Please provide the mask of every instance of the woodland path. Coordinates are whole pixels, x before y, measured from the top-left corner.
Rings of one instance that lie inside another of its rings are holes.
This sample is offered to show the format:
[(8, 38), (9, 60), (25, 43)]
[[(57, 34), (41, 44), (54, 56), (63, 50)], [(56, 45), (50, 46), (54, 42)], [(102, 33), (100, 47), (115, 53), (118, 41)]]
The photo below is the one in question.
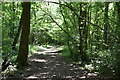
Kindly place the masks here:
[(98, 77), (91, 73), (87, 73), (87, 72), (83, 70), (83, 68), (76, 64), (70, 59), (63, 56), (58, 55), (61, 54), (57, 48), (58, 47), (52, 46), (51, 47), (43, 48), (42, 51), (40, 47), (40, 51), (35, 52), (32, 56), (28, 58), (28, 60), (30, 64), (30, 65), (24, 68), (21, 74), (15, 76), (15, 75), (10, 76), (6, 79), (1, 79), (4, 80), (116, 80), (116, 79), (104, 77)]
[(59, 55), (61, 53), (57, 53), (60, 52), (56, 49), (58, 48), (54, 46), (46, 48), (45, 48), (41, 51), (34, 53), (34, 56), (31, 56), (29, 59), (29, 63), (30, 61), (31, 66), (27, 67), (24, 72), (24, 74), (22, 74), (24, 78), (25, 79), (32, 80), (30, 79), (35, 80), (60, 80), (64, 79), (62, 80), (66, 79), (71, 80), (79, 78), (79, 79), (80, 80), (80, 78), (82, 78), (84, 73), (83, 72), (85, 71), (82, 71), (81, 66), (80, 68), (77, 64), (76, 66), (73, 61), (69, 59)]

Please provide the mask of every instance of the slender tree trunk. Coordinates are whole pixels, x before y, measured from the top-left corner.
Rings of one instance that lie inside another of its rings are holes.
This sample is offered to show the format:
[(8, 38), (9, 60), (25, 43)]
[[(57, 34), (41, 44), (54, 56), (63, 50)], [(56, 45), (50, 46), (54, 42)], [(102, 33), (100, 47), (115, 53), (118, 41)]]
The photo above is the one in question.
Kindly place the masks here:
[[(99, 29), (100, 28), (96, 27), (96, 34), (98, 35), (95, 35), (96, 43), (95, 41), (96, 45), (95, 43), (96, 47), (95, 50), (98, 50), (99, 48)], [(98, 15), (99, 17), (98, 10), (100, 9), (96, 9), (95, 14), (96, 14), (95, 17), (95, 21), (94, 19), (95, 24), (98, 24)]]
[[(66, 25), (65, 24), (66, 30), (69, 34), (68, 25), (67, 27), (67, 22), (64, 15), (62, 11), (62, 7), (63, 6), (59, 5), (60, 7), (60, 11), (64, 20), (64, 22)], [(70, 42), (69, 44), (70, 40), (69, 42), (70, 38), (70, 37), (67, 33), (67, 45), (71, 55), (73, 58), (73, 52), (70, 47)]]
[(105, 7), (104, 20), (105, 24), (104, 25), (104, 31), (105, 29), (104, 36), (104, 45), (105, 43), (104, 48), (107, 49), (108, 49), (108, 36), (106, 31), (108, 31), (109, 22), (108, 21), (108, 11), (109, 3), (107, 2), (105, 3)]
[(19, 68), (19, 64), (21, 66), (25, 66), (29, 63), (27, 62), (28, 54), (29, 49), (28, 51), (29, 46), (28, 48), (29, 40), (30, 26), (30, 2), (23, 2), (23, 10), (22, 23), (23, 27), (22, 28), (21, 38), (20, 43), (19, 52), (16, 62), (17, 60), (18, 66)]
[[(89, 37), (89, 43), (88, 41), (89, 44), (90, 52), (93, 53), (92, 50), (92, 36), (90, 32), (91, 29), (89, 28), (89, 34), (88, 39)], [(92, 12), (91, 11), (92, 9), (90, 9), (89, 13), (89, 17), (88, 21), (91, 22), (91, 16)], [(88, 22), (88, 28), (89, 26), (90, 28), (90, 24)], [(91, 8), (91, 6), (89, 7)]]
[(88, 32), (88, 28), (86, 26), (86, 20), (82, 19), (83, 18), (86, 18), (86, 13), (85, 8), (83, 11), (82, 7), (86, 5), (80, 3), (80, 16), (82, 17), (81, 19), (79, 16), (78, 23), (79, 29), (78, 27), (79, 31), (79, 40), (80, 44), (79, 42), (79, 48), (78, 52), (80, 55), (80, 57), (82, 61), (86, 61), (87, 59), (86, 51), (87, 49), (87, 40)]
[(23, 13), (23, 11), (21, 17), (19, 24), (18, 30), (16, 34), (12, 45), (12, 49), (13, 51), (16, 50), (16, 45), (18, 41), (22, 27), (22, 19), (23, 15), (22, 17)]
[[(119, 79), (118, 80), (120, 79), (120, 27), (118, 24), (117, 31), (117, 35), (118, 33), (117, 38), (118, 36), (119, 40), (117, 40), (116, 53), (117, 51), (116, 56), (116, 64), (117, 68), (116, 71), (116, 75)], [(118, 22), (119, 25), (120, 22), (120, 2), (116, 2), (117, 12)]]
[(84, 28), (83, 34), (84, 36), (84, 46), (83, 50), (84, 48), (85, 60), (87, 60), (87, 46), (88, 34), (88, 26), (86, 25), (87, 13), (87, 9), (86, 5), (87, 7), (86, 3), (85, 6), (84, 4), (85, 8), (83, 12), (84, 12), (84, 15), (83, 15), (85, 19), (84, 22), (84, 26), (83, 24)]
[[(15, 16), (13, 15), (11, 17), (12, 19), (10, 23), (13, 23), (9, 26), (11, 26), (10, 29), (10, 33), (9, 34), (11, 38), (14, 38), (14, 33), (15, 25), (14, 21), (15, 23)], [(16, 14), (15, 13), (15, 8), (14, 10), (15, 6), (13, 1), (10, 6), (12, 11), (12, 14)]]
[[(12, 18), (12, 23), (11, 21), (12, 25), (10, 28), (10, 33), (9, 34), (11, 38), (13, 38), (15, 26), (15, 22), (14, 24), (15, 20), (15, 16), (13, 14)], [(6, 70), (9, 65), (10, 65), (10, 60), (9, 62), (8, 57), (6, 57), (3, 62), (2, 65), (2, 71)], [(11, 6), (11, 10), (14, 12), (12, 13), (15, 14), (15, 8), (14, 10), (15, 7), (14, 2), (12, 2), (10, 8)]]
[[(81, 29), (82, 31), (81, 24), (81, 19), (79, 17), (78, 21), (78, 25), (79, 29), (78, 27), (79, 33), (79, 43), (78, 48), (79, 46), (78, 51), (78, 52), (80, 56), (81, 59), (82, 57), (83, 52), (82, 47), (83, 47), (82, 42), (82, 36)], [(82, 4), (80, 2), (80, 15), (81, 17), (82, 9)]]

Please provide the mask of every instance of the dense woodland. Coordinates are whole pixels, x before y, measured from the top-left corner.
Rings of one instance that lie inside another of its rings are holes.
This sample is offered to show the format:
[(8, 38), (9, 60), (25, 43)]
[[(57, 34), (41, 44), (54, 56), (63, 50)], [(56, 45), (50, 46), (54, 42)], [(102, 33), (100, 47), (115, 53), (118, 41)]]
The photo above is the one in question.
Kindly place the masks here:
[(29, 65), (29, 61), (28, 59), (29, 57), (34, 55), (34, 51), (39, 51), (38, 47), (58, 46), (60, 55), (58, 56), (65, 56), (65, 59), (69, 58), (86, 71), (90, 72), (91, 73), (95, 73), (99, 76), (120, 78), (120, 2), (4, 2), (0, 5), (2, 5), (2, 11), (1, 9), (2, 17), (2, 57), (2, 73), (3, 75), (7, 74), (7, 75), (11, 73), (10, 69), (7, 68), (11, 65), (19, 70), (20, 69), (24, 67)]

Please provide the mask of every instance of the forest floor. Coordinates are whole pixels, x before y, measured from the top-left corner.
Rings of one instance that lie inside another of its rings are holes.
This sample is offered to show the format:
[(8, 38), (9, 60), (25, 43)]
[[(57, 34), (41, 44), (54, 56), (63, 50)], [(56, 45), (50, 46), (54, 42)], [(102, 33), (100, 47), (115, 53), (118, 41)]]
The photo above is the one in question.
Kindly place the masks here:
[(27, 79), (34, 79), (32, 78), (37, 79), (54, 79), (58, 80), (58, 79), (60, 80), (65, 78), (66, 79), (81, 78), (85, 76), (83, 76), (84, 72), (83, 74), (84, 71), (82, 71), (82, 67), (78, 67), (80, 66), (74, 64), (74, 62), (70, 59), (63, 56), (60, 56), (60, 53), (57, 53), (60, 51), (56, 48), (58, 47), (53, 46), (51, 47), (49, 47), (45, 48), (41, 51), (35, 53), (33, 57), (32, 55), (29, 59), (29, 63), (30, 61), (31, 66), (27, 67), (24, 72), (23, 77)]
[[(96, 79), (90, 78), (89, 79), (85, 78), (89, 75), (85, 75), (87, 74), (87, 72), (83, 70), (83, 68), (73, 62), (74, 61), (70, 59), (65, 57), (66, 56), (60, 56), (61, 53), (57, 53), (60, 51), (54, 46), (50, 46), (52, 47), (43, 48), (42, 50), (35, 52), (31, 57), (30, 56), (28, 60), (30, 64), (30, 65), (26, 67), (25, 68), (20, 75), (19, 78), (14, 76), (13, 78), (13, 75), (10, 79), (10, 77), (6, 80), (107, 80), (105, 79), (97, 79), (96, 77)], [(94, 75), (95, 76), (96, 75), (92, 74), (88, 76), (92, 76), (95, 78)], [(106, 79), (109, 80), (111, 79)]]

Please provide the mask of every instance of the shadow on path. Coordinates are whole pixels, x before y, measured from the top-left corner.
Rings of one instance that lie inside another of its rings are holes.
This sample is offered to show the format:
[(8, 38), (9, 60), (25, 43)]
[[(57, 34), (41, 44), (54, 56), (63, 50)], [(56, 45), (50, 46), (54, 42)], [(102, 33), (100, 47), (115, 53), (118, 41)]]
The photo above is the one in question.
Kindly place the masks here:
[[(41, 50), (41, 47), (40, 50), (42, 51), (35, 52), (32, 56), (28, 58), (28, 60), (30, 64), (31, 65), (27, 67), (23, 70), (24, 74), (23, 72), (20, 76), (13, 75), (5, 79), (1, 79), (4, 80), (116, 80), (115, 78), (102, 77), (98, 77), (93, 74), (91, 74), (91, 72), (89, 77), (88, 74), (83, 69), (83, 68), (78, 65), (76, 65), (71, 59), (58, 55), (61, 53), (57, 53), (60, 51), (56, 49), (58, 48), (54, 46), (50, 46), (52, 47), (44, 48)], [(116, 79), (118, 80), (120, 79)], [(85, 76), (86, 75), (88, 76)]]
[(58, 51), (56, 47), (50, 47), (45, 49), (40, 52), (33, 53), (35, 54), (29, 58), (29, 63), (30, 61), (31, 66), (27, 67), (25, 70), (23, 75), (22, 76), (26, 79), (50, 79), (55, 78), (57, 80), (57, 79), (61, 79), (66, 78), (64, 79), (70, 78), (68, 79), (72, 78), (70, 79), (76, 78), (80, 78), (84, 75), (81, 74), (84, 74), (81, 67), (78, 66), (73, 64), (72, 60), (69, 59), (62, 56), (59, 56), (59, 53), (57, 53)]

